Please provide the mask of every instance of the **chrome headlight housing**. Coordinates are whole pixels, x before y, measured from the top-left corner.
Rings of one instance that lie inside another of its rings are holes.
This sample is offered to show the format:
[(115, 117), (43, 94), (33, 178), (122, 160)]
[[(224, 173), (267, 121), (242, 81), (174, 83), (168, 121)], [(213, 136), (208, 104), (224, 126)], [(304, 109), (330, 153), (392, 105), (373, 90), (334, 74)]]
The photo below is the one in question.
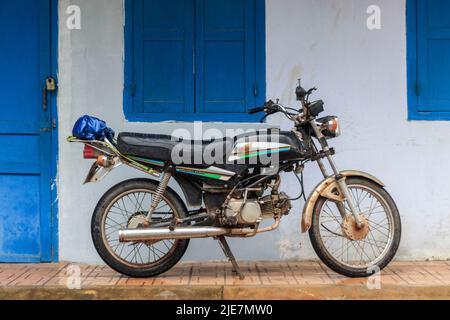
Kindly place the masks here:
[(340, 122), (338, 117), (333, 116), (329, 116), (318, 120), (322, 132), (325, 137), (330, 138), (335, 138), (340, 136), (341, 134), (341, 127)]

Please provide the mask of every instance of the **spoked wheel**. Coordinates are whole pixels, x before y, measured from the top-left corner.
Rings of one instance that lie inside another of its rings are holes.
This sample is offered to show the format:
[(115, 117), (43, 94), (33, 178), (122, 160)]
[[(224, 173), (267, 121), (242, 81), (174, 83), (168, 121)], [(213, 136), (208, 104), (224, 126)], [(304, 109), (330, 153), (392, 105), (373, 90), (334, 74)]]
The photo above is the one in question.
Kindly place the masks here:
[(323, 262), (334, 271), (349, 277), (366, 277), (386, 267), (394, 257), (399, 246), (401, 235), (401, 223), (398, 210), (392, 198), (382, 187), (368, 180), (359, 178), (348, 178), (347, 182), (350, 191), (361, 214), (360, 217), (365, 226), (359, 229), (346, 202), (344, 206), (348, 216), (343, 219), (335, 201), (323, 198), (319, 199), (314, 211), (313, 224), (310, 230), (310, 236), (314, 249)]
[[(143, 228), (146, 222), (146, 217), (157, 188), (154, 182), (147, 180), (130, 180), (122, 183), (110, 189), (100, 201), (94, 213), (92, 221), (92, 235), (95, 246), (100, 256), (110, 267), (123, 274), (134, 277), (151, 277), (164, 273), (174, 266), (182, 258), (189, 244), (189, 240), (167, 240), (156, 242), (147, 242), (125, 243), (119, 241), (119, 231), (123, 229), (132, 229)], [(169, 222), (176, 218), (185, 218), (186, 209), (183, 203), (173, 191), (167, 190), (160, 204), (152, 216), (151, 226), (163, 222)]]

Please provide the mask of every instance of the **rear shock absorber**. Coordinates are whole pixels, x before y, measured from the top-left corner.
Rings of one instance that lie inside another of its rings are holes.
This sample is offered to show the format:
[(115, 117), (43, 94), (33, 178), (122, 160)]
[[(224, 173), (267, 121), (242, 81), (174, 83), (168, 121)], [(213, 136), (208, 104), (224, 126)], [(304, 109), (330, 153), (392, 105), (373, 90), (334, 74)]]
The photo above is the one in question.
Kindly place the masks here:
[(166, 170), (163, 174), (160, 182), (154, 196), (147, 217), (147, 221), (151, 222), (153, 214), (159, 205), (167, 188), (169, 183), (172, 176), (172, 174), (170, 170)]

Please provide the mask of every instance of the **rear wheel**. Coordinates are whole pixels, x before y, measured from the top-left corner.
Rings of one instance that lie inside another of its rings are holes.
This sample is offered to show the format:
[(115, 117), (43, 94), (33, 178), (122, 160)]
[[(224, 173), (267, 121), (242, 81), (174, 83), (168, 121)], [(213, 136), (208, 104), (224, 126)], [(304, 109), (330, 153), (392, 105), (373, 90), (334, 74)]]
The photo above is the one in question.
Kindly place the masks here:
[[(166, 240), (153, 243), (148, 242), (124, 243), (119, 241), (119, 231), (123, 229), (134, 229), (142, 227), (146, 220), (146, 216), (149, 209), (157, 188), (157, 184), (150, 180), (138, 179), (123, 182), (109, 190), (100, 201), (95, 210), (92, 220), (91, 232), (95, 247), (103, 260), (113, 269), (123, 274), (133, 277), (151, 277), (159, 275), (171, 269), (183, 256), (189, 244), (189, 240)], [(152, 217), (152, 223), (170, 220), (174, 218), (184, 218), (187, 211), (181, 199), (172, 191), (168, 189), (164, 195), (161, 202)]]
[(357, 207), (361, 214), (360, 219), (365, 222), (365, 227), (358, 228), (347, 203), (343, 203), (348, 217), (343, 219), (335, 202), (325, 198), (320, 198), (315, 207), (312, 226), (310, 233), (311, 242), (317, 254), (326, 265), (336, 272), (349, 277), (367, 277), (386, 267), (394, 257), (398, 249), (401, 237), (401, 224), (399, 212), (393, 200), (386, 190), (373, 182), (362, 178), (347, 178), (347, 184)]

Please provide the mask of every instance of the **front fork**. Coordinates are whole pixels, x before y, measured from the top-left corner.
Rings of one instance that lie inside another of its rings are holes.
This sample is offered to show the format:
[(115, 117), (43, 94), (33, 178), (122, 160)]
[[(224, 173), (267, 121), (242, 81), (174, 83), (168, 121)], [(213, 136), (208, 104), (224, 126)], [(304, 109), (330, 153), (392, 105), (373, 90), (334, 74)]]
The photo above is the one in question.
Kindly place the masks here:
[[(325, 157), (328, 161), (331, 168), (333, 172), (340, 192), (344, 198), (347, 202), (352, 215), (353, 215), (358, 228), (363, 228), (364, 224), (361, 218), (361, 213), (356, 206), (355, 201), (347, 185), (345, 177), (342, 176), (336, 165), (332, 156), (331, 150), (326, 139), (316, 124), (315, 120), (312, 120), (310, 123), (320, 143), (324, 153)], [(325, 178), (330, 177), (323, 162), (320, 156), (317, 160), (320, 169)], [(343, 219), (347, 218), (347, 213), (345, 209), (344, 202), (336, 202), (339, 211)]]

